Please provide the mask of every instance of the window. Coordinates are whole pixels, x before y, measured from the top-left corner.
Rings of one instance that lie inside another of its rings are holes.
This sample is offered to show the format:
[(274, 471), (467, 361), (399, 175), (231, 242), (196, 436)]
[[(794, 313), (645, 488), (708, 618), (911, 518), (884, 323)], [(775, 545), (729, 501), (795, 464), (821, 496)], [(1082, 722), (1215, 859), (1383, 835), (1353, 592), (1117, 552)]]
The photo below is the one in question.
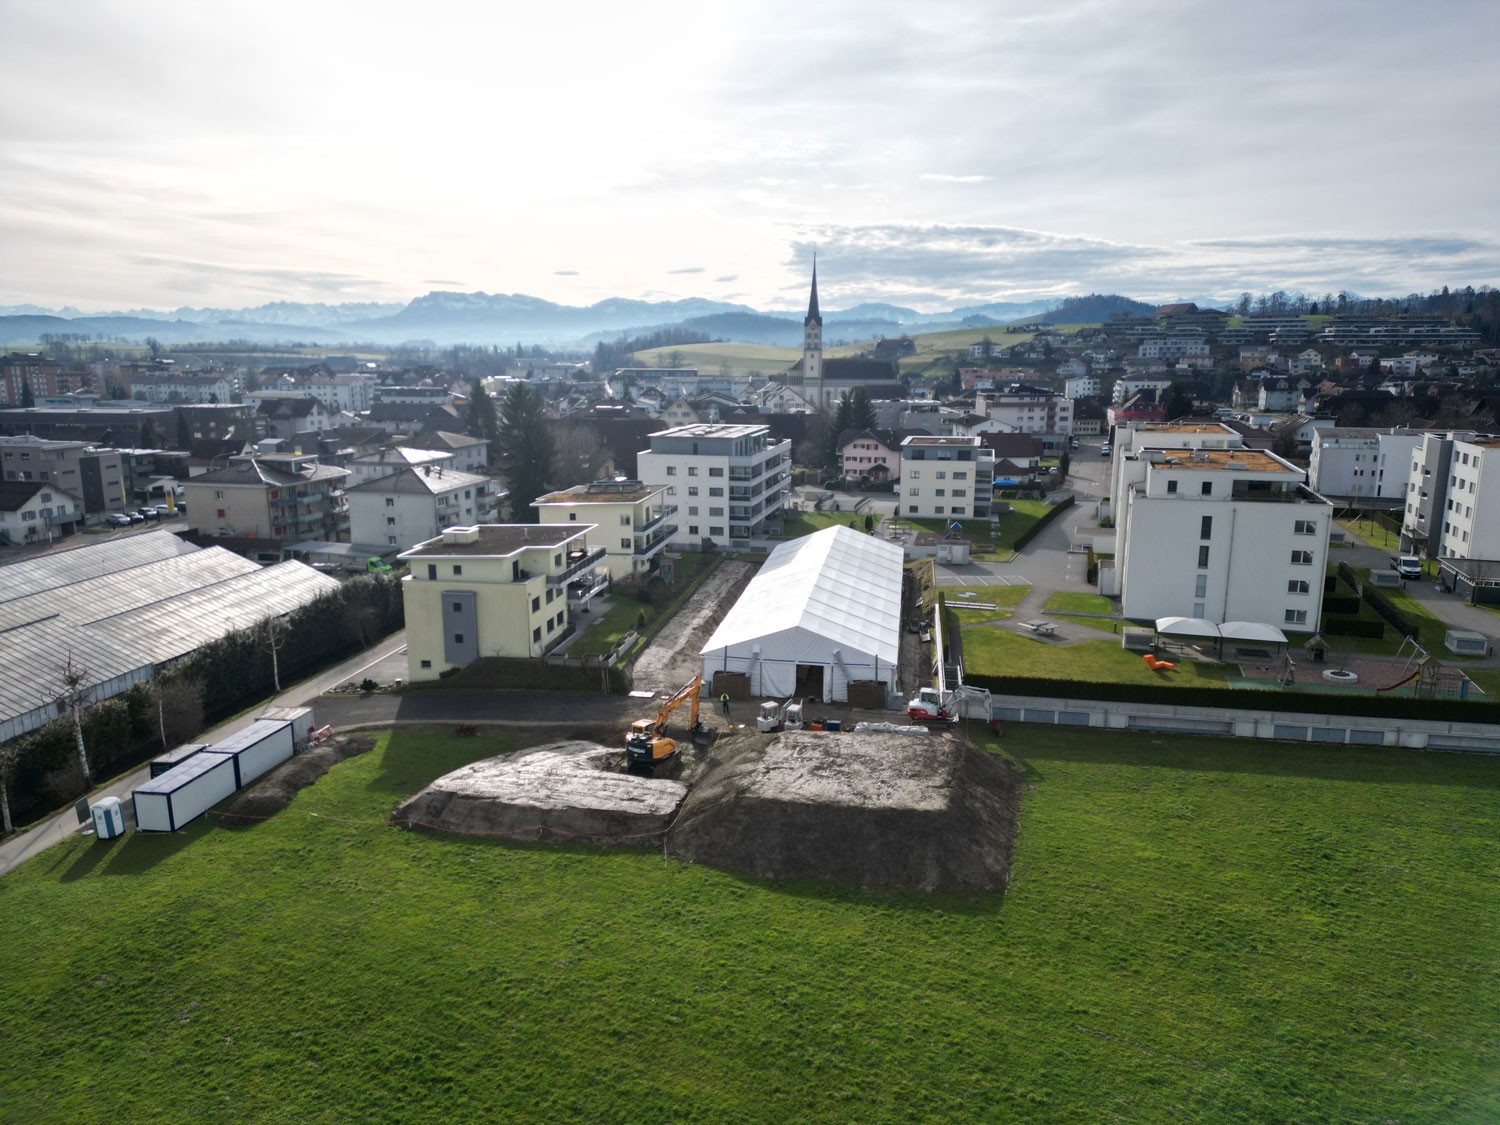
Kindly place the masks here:
[(1200, 494), (1204, 496), (1212, 495), (1212, 481), (1204, 481), (1201, 485)]
[(451, 611), (457, 613), (462, 612), (462, 602), (453, 602), (451, 605)]
[(966, 471), (955, 471), (952, 475), (954, 480), (966, 480), (968, 475)]
[(220, 520), (226, 518), (226, 511), (223, 509), (217, 509), (217, 516)]
[(221, 500), (225, 498), (224, 490), (216, 490), (213, 497), (217, 500)]
[(908, 490), (908, 496), (916, 496), (920, 495), (920, 488), (914, 487), (910, 487)]
[(1313, 559), (1312, 552), (1308, 551), (1297, 550), (1291, 553), (1291, 565), (1304, 565), (1308, 566), (1312, 565)]
[(393, 508), (395, 503), (394, 498), (392, 497), (387, 497), (384, 501), (384, 506), (387, 508)]
[(709, 530), (710, 536), (724, 536), (724, 530), (722, 526), (710, 526)]
[(1308, 611), (1304, 609), (1286, 609), (1284, 616), (1284, 623), (1289, 624), (1306, 624)]
[(388, 516), (386, 519), (386, 526), (391, 527), (396, 526), (396, 519), (392, 516)]
[(938, 488), (934, 490), (936, 496), (945, 496), (946, 490), (942, 488)]
[(939, 470), (935, 472), (936, 479), (946, 479), (947, 474), (944, 470)]
[(1309, 582), (1305, 580), (1295, 580), (1288, 580), (1287, 589), (1287, 593), (1295, 595), (1305, 595), (1309, 594), (1310, 588)]
[(1200, 539), (1206, 540), (1211, 538), (1213, 517), (1209, 516), (1202, 516), (1200, 522)]
[(453, 643), (456, 645), (462, 645), (464, 642), (464, 634), (460, 633), (455, 633), (453, 636)]
[[(1204, 574), (1200, 574), (1196, 576), (1195, 589), (1195, 597), (1201, 598), (1206, 597), (1208, 576)], [(1202, 616), (1202, 613), (1195, 613), (1195, 616)]]
[(388, 545), (397, 545), (397, 540), (395, 536), (388, 536), (387, 539)]
[(545, 599), (548, 605), (554, 601), (555, 594), (553, 589), (550, 587), (545, 590)]
[(966, 489), (956, 488), (952, 490), (952, 496), (955, 498), (966, 497)]
[(710, 497), (722, 497), (724, 494), (724, 489), (721, 487), (710, 487), (709, 492)]
[(1179, 481), (1175, 480), (1168, 480), (1167, 483), (1166, 490), (1168, 494), (1177, 494)]
[(459, 564), (453, 564), (453, 575), (457, 577), (462, 575), (462, 566)]
[(690, 505), (687, 510), (687, 514), (690, 516), (695, 516), (699, 515), (699, 507)]
[(541, 629), (539, 625), (532, 630), (532, 639), (534, 643), (541, 641)]
[(908, 514), (914, 515), (918, 513), (919, 509), (917, 505), (908, 505)]
[(1201, 618), (1206, 616), (1206, 603), (1200, 602), (1194, 602), (1193, 616)]
[(690, 496), (699, 496), (699, 490), (698, 486), (687, 486), (687, 494)]
[(700, 530), (698, 525), (688, 525), (688, 534), (691, 536), (699, 536)]
[(909, 479), (920, 479), (920, 470), (914, 468), (909, 471)]
[(712, 477), (721, 477), (724, 475), (724, 471), (723, 467), (710, 467), (709, 470), (708, 475)]
[(709, 513), (710, 517), (722, 517), (724, 514), (724, 509), (721, 507), (709, 507)]
[(1205, 568), (1209, 566), (1209, 554), (1210, 548), (1206, 544), (1199, 547), (1197, 564), (1198, 568)]
[(621, 526), (631, 526), (633, 522), (633, 517), (629, 514), (620, 514), (619, 521)]
[(620, 544), (621, 548), (628, 550), (632, 548), (632, 539), (621, 537)]
[(536, 613), (540, 611), (541, 606), (540, 597), (535, 595), (531, 600), (531, 609), (532, 613)]
[(666, 476), (673, 476), (677, 475), (676, 466), (666, 466)]
[(437, 566), (434, 564), (428, 564), (427, 569), (427, 576), (429, 580), (435, 580), (437, 577)]
[(430, 669), (432, 666), (431, 660), (427, 659), (420, 660), (420, 667), (424, 669)]
[(935, 505), (933, 510), (936, 515), (943, 515), (945, 511), (944, 506), (940, 505)]
[(698, 466), (689, 466), (687, 476), (698, 476)]

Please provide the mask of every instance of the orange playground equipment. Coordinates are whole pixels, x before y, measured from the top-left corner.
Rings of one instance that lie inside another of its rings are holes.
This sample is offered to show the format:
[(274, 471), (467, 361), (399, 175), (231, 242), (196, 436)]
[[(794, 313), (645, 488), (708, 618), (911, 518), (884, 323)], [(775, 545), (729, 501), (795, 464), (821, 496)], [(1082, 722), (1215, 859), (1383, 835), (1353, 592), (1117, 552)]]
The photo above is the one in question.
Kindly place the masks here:
[(1148, 653), (1143, 656), (1143, 660), (1150, 669), (1154, 671), (1174, 671), (1176, 667), (1176, 663), (1161, 660), (1156, 657), (1154, 653)]

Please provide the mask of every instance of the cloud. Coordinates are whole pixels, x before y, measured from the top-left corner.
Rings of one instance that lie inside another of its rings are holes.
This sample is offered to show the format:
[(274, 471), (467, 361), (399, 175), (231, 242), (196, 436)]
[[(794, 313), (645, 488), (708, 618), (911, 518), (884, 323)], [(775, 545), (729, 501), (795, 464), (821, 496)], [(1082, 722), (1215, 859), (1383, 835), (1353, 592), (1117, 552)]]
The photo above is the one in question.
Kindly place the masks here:
[(666, 272), (671, 275), (700, 274), (706, 272), (705, 267), (687, 267), (667, 270)]
[(923, 173), (918, 177), (922, 180), (933, 182), (967, 184), (989, 182), (994, 178), (992, 176), (979, 174), (970, 174), (964, 175), (940, 173)]
[(290, 295), (310, 292), (335, 297), (347, 294), (363, 295), (371, 291), (388, 289), (387, 284), (377, 279), (350, 274), (271, 267), (244, 267), (157, 256), (133, 254), (125, 258), (130, 265), (157, 271), (161, 274), (160, 286), (179, 292), (198, 293), (211, 292), (223, 287), (240, 287), (254, 291)]
[(573, 270), (557, 270), (552, 272), (554, 276), (569, 277), (579, 276), (579, 271)]
[(730, 274), (726, 275), (722, 275), (713, 279), (717, 283), (731, 283), (737, 281), (740, 276), (736, 274)]
[(441, 287), (445, 289), (456, 291), (465, 291), (468, 287), (467, 282), (445, 279), (423, 279), (419, 284)]

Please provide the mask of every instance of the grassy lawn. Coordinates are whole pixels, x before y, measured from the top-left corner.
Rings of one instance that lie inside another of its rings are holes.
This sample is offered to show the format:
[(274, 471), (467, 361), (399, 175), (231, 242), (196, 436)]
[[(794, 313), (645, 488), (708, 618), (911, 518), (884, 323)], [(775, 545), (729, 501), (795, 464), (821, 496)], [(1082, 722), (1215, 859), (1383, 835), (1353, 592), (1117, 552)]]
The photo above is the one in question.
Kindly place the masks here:
[(1043, 606), (1046, 612), (1061, 613), (1071, 612), (1078, 613), (1090, 613), (1113, 614), (1116, 608), (1115, 602), (1109, 598), (1093, 594), (1066, 591), (1054, 593)]
[[(605, 654), (632, 629), (640, 629), (644, 637), (655, 623), (675, 613), (707, 573), (707, 566), (714, 558), (698, 551), (683, 551), (675, 563), (676, 583), (670, 600), (659, 609), (639, 600), (626, 591), (626, 587), (617, 587), (612, 596), (612, 605), (606, 613), (592, 621), (586, 632), (569, 646), (568, 653), (576, 656)], [(644, 614), (644, 624), (639, 623)]]
[(1371, 546), (1396, 553), (1400, 548), (1399, 535), (1378, 522), (1363, 520), (1337, 520), (1338, 525), (1351, 537), (1362, 541)]
[(0, 1116), (13, 1121), (915, 1121), (1493, 1121), (1500, 1112), (1500, 1009), (1495, 826), (1497, 764), (1478, 758), (1012, 727), (1001, 742), (1027, 780), (1012, 885), (1007, 894), (972, 898), (869, 893), (811, 884), (778, 886), (667, 860), (656, 852), (419, 835), (385, 825), (391, 807), (428, 780), (499, 747), (496, 742), (403, 730), (332, 772), (275, 819), (242, 833), (198, 824), (177, 837), (67, 842), (1, 879), (5, 1101)]
[[(783, 517), (784, 532), (781, 538), (792, 539), (808, 535), (832, 526), (845, 526), (861, 532), (865, 530), (866, 513), (805, 511), (801, 512), (784, 512)], [(877, 512), (872, 512), (875, 527), (879, 527), (883, 517)]]
[[(985, 585), (969, 587), (942, 587), (941, 592), (949, 609), (964, 611), (959, 619), (961, 625), (965, 626), (1012, 617), (1014, 609), (1032, 588), (1028, 585)], [(968, 602), (996, 606), (996, 610), (976, 610), (968, 608)]]
[(681, 367), (698, 369), (703, 376), (714, 376), (722, 372), (734, 375), (747, 375), (753, 371), (768, 375), (782, 373), (801, 357), (801, 348), (780, 348), (749, 343), (731, 343), (727, 342), (677, 345), (641, 351), (634, 354), (634, 365), (644, 367), (666, 367), (675, 360)]
[(1146, 666), (1140, 655), (1123, 650), (1118, 639), (1089, 641), (1064, 647), (1055, 640), (1018, 634), (998, 628), (965, 629), (962, 635), (965, 670), (974, 674), (1019, 675), (1097, 682), (1160, 684), (1187, 686), (1223, 686), (1232, 670), (1230, 666), (1182, 661), (1173, 672), (1154, 672)]
[(1101, 633), (1118, 635), (1118, 621), (1094, 617), (1073, 616), (1068, 614), (1049, 613), (1048, 616), (1051, 620), (1070, 622)]

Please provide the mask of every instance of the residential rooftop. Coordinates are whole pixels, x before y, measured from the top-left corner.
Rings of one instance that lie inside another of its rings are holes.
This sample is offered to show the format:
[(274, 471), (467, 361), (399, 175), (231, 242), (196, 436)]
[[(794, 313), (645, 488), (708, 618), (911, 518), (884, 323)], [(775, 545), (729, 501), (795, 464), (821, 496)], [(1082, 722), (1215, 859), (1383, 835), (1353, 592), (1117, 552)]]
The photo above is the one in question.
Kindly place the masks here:
[(1216, 422), (1210, 423), (1196, 423), (1180, 422), (1165, 422), (1145, 423), (1136, 427), (1136, 432), (1146, 434), (1222, 434), (1228, 432), (1222, 424)]
[(402, 553), (400, 558), (449, 556), (453, 555), (505, 557), (529, 549), (558, 547), (595, 529), (595, 524), (568, 524), (555, 525), (486, 524), (469, 527), (450, 527), (441, 535)]
[(1174, 467), (1198, 471), (1211, 470), (1283, 474), (1302, 478), (1304, 472), (1263, 450), (1242, 448), (1225, 450), (1219, 449), (1154, 449), (1142, 455), (1154, 468)]
[(692, 423), (654, 432), (648, 436), (655, 437), (667, 436), (678, 437), (735, 438), (753, 436), (763, 433), (768, 429), (766, 425), (757, 425), (722, 423)]
[(638, 481), (619, 482), (596, 482), (577, 486), (543, 495), (536, 500), (534, 504), (634, 503), (663, 492), (663, 488), (649, 487)]

